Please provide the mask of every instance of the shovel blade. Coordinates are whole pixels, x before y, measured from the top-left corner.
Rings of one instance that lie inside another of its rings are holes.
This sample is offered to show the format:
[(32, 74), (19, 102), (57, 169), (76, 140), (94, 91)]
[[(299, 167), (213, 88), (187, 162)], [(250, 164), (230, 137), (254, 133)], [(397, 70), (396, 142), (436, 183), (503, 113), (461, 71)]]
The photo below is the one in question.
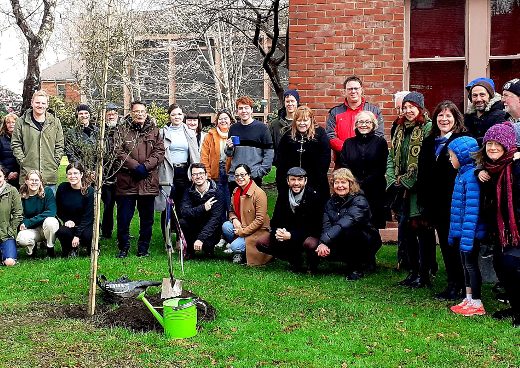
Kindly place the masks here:
[(172, 279), (168, 278), (163, 278), (162, 283), (161, 295), (161, 299), (168, 299), (180, 296), (182, 293), (182, 280), (174, 279), (173, 280), (173, 285), (172, 283)]

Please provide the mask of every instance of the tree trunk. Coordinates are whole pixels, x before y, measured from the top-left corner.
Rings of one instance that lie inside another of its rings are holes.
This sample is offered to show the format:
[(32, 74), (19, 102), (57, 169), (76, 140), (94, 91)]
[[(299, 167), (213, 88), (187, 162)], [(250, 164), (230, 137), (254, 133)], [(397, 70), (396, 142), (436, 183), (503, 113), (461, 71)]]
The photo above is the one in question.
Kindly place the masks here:
[(37, 39), (29, 41), (28, 59), (27, 66), (27, 71), (23, 86), (23, 90), (22, 99), (23, 97), (22, 110), (20, 111), (24, 111), (31, 107), (31, 102), (32, 96), (37, 89), (38, 91), (41, 87), (39, 59), (43, 50), (41, 46), (41, 41)]

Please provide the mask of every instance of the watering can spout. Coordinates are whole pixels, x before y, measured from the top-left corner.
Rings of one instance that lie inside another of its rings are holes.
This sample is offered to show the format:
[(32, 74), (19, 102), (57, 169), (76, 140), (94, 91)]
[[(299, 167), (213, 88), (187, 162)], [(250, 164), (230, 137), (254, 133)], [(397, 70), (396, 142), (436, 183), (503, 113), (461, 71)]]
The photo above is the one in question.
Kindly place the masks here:
[(143, 301), (143, 302), (147, 307), (150, 311), (155, 317), (164, 329), (164, 322), (163, 318), (160, 314), (149, 302), (145, 297), (145, 292), (143, 291), (138, 295), (136, 299), (139, 300)]

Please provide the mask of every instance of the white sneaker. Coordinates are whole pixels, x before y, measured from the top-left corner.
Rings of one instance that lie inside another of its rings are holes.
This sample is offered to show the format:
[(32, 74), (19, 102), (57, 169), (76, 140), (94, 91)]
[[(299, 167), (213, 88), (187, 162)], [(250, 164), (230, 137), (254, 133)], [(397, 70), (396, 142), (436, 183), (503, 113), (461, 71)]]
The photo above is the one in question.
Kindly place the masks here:
[(232, 252), (234, 251), (230, 248), (226, 248), (223, 252), (223, 253), (228, 254), (234, 253)]
[(215, 248), (223, 248), (224, 246), (225, 244), (226, 246), (226, 241), (223, 239), (221, 239), (215, 246)]

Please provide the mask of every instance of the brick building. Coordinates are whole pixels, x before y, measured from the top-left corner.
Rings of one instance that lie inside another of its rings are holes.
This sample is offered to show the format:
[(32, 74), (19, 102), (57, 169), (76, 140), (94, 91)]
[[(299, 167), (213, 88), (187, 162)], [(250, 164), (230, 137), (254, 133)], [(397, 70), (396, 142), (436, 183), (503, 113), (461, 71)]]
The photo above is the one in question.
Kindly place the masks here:
[(59, 96), (68, 102), (80, 103), (82, 99), (78, 83), (78, 78), (79, 64), (72, 58), (68, 58), (64, 60), (48, 67), (41, 71), (41, 89), (46, 91), (49, 96)]
[(290, 36), (290, 63), (289, 84), (300, 91), (303, 102), (316, 109), (319, 123), (324, 123), (329, 109), (342, 102), (344, 93), (342, 83), (347, 75), (357, 74), (364, 82), (364, 90), (368, 100), (381, 106), (385, 119), (387, 132), (394, 117), (392, 94), (400, 90), (417, 90), (425, 95), (427, 108), (431, 111), (442, 99), (451, 99), (464, 109), (466, 102), (464, 87), (468, 81), (480, 76), (488, 76), (494, 79), (499, 93), (504, 82), (520, 75), (520, 37), (516, 37), (517, 21), (520, 17), (520, 2), (513, 0), (410, 0), (393, 1), (371, 0), (289, 0)]

